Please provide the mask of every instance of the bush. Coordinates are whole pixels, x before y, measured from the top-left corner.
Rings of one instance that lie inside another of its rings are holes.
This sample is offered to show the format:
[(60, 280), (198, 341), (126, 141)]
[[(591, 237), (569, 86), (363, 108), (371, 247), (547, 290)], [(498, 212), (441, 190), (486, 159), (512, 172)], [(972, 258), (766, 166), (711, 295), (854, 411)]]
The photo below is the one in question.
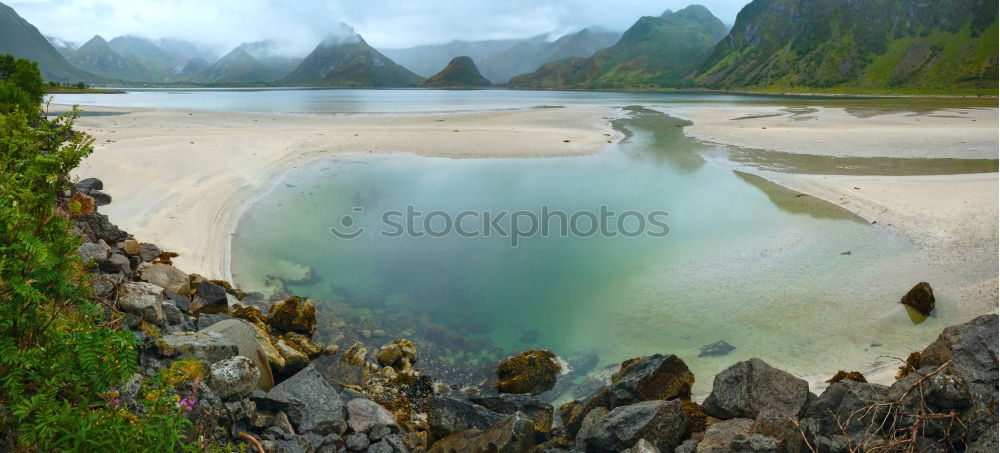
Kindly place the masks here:
[(50, 121), (38, 118), (40, 95), (36, 88), (44, 86), (35, 66), (20, 59), (12, 63), (9, 56), (0, 59), (0, 105), (8, 109), (0, 113), (0, 451), (171, 451), (183, 446), (180, 441), (190, 423), (178, 405), (178, 397), (167, 374), (141, 389), (141, 406), (130, 411), (119, 405), (110, 392), (136, 371), (135, 335), (112, 328), (101, 305), (93, 298), (88, 276), (76, 252), (82, 240), (70, 231), (71, 223), (60, 203), (60, 196), (69, 186), (69, 173), (92, 151), (91, 138), (72, 129), (77, 110)]

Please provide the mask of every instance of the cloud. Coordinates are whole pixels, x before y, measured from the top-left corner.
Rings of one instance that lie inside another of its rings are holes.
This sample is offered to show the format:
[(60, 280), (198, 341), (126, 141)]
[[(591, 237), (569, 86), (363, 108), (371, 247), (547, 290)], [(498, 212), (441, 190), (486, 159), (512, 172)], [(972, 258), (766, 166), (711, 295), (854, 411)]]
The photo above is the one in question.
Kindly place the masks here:
[[(560, 34), (591, 26), (623, 31), (642, 15), (658, 15), (668, 8), (676, 10), (685, 7), (689, 2), (678, 0), (560, 0), (550, 1), (528, 0), (441, 0), (433, 1), (363, 0), (301, 0), (294, 2), (274, 0), (19, 0), (6, 3), (46, 34), (81, 43), (98, 33), (108, 39), (121, 35), (131, 34), (155, 38), (167, 37), (186, 39), (206, 44), (223, 53), (243, 42), (273, 40), (287, 53), (303, 55), (339, 29), (341, 23), (347, 23), (375, 47), (393, 48), (442, 43), (455, 39), (467, 40), (521, 38), (547, 33)], [(746, 0), (709, 0), (701, 2), (725, 22), (731, 23)]]

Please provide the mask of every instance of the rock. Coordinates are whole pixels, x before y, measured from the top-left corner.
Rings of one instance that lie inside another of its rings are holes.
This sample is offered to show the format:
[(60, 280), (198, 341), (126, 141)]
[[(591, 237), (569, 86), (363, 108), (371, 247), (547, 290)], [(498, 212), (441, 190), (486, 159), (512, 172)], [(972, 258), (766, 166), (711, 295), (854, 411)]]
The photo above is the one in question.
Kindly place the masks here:
[(99, 190), (91, 190), (87, 195), (91, 197), (94, 201), (97, 206), (105, 206), (111, 204), (113, 198), (108, 194)]
[(205, 329), (205, 333), (216, 332), (236, 345), (239, 355), (250, 358), (259, 370), (260, 376), (257, 382), (257, 387), (265, 391), (270, 390), (275, 384), (275, 379), (270, 364), (269, 355), (278, 356), (278, 352), (266, 339), (259, 336), (254, 326), (243, 320), (232, 319), (221, 321), (212, 325)]
[(102, 262), (108, 258), (111, 251), (110, 247), (105, 244), (90, 242), (85, 242), (76, 251), (85, 265), (91, 262)]
[(587, 450), (586, 442), (591, 435), (595, 424), (602, 418), (608, 414), (609, 410), (604, 407), (599, 407), (590, 411), (583, 417), (574, 445), (575, 449), (583, 451)]
[(125, 312), (134, 314), (140, 317), (144, 320), (155, 324), (162, 325), (166, 324), (166, 316), (164, 312), (162, 304), (163, 300), (163, 288), (149, 283), (139, 282), (127, 282), (121, 286), (119, 292), (118, 305)]
[(657, 354), (651, 356), (634, 359), (622, 363), (622, 369), (613, 375), (609, 391), (609, 409), (642, 401), (657, 400), (690, 399), (690, 390), (695, 380), (694, 376), (683, 361), (674, 355), (665, 356)]
[(341, 360), (353, 366), (361, 366), (365, 365), (365, 358), (367, 354), (367, 350), (361, 342), (355, 342), (345, 350)]
[(109, 244), (115, 244), (128, 238), (128, 234), (122, 231), (109, 221), (107, 216), (96, 212), (89, 214), (80, 216), (75, 219), (75, 224), (81, 231), (86, 236), (94, 243), (99, 239), (103, 240)]
[(808, 383), (784, 371), (772, 367), (760, 359), (751, 359), (733, 365), (716, 375), (711, 393), (704, 402), (702, 407), (705, 413), (719, 419), (742, 418), (755, 418), (764, 413), (773, 412), (792, 417), (797, 417), (804, 407), (810, 395)]
[(609, 392), (607, 386), (600, 390), (589, 397), (581, 401), (574, 401), (566, 403), (559, 407), (559, 412), (560, 418), (563, 422), (566, 431), (571, 437), (575, 437), (581, 426), (583, 419), (591, 410), (600, 407), (609, 408)]
[[(190, 319), (179, 310), (173, 302), (163, 302), (162, 306), (167, 325), (180, 325), (186, 323), (184, 322)], [(194, 329), (192, 324), (192, 331)]]
[(725, 356), (737, 348), (722, 340), (703, 346), (699, 348), (699, 353), (698, 357), (715, 356)]
[(661, 451), (657, 448), (648, 442), (644, 439), (640, 439), (636, 444), (636, 445), (629, 449), (622, 452), (623, 453), (661, 453)]
[(143, 243), (138, 245), (138, 254), (143, 262), (151, 262), (159, 258), (162, 253), (162, 251), (154, 244)]
[(698, 444), (698, 441), (693, 439), (686, 440), (679, 446), (674, 450), (674, 453), (696, 453)]
[(167, 357), (175, 360), (196, 359), (206, 363), (221, 361), (237, 355), (238, 350), (235, 344), (216, 333), (209, 334), (198, 332), (183, 332), (164, 335), (153, 342), (153, 348), (156, 354), (162, 357)]
[(303, 300), (297, 297), (291, 297), (291, 298), (276, 302), (272, 304), (268, 312), (268, 323), (276, 329), (283, 331), (292, 331), (310, 335), (314, 333), (316, 326), (316, 314), (314, 305), (307, 299)]
[(678, 400), (665, 401), (654, 400), (616, 408), (585, 429), (581, 428), (577, 438), (577, 446), (583, 445), (586, 452), (619, 452), (635, 445), (640, 439), (644, 439), (661, 451), (673, 451), (681, 442), (688, 431), (689, 420), (683, 409), (682, 402)]
[(286, 332), (280, 336), (280, 340), (292, 348), (304, 354), (311, 360), (319, 356), (323, 353), (323, 349), (314, 343), (312, 341), (309, 337), (295, 332)]
[(435, 395), (430, 397), (427, 402), (427, 420), (432, 436), (439, 439), (454, 433), (468, 429), (475, 429), (484, 430), (504, 417), (497, 413), (463, 400), (449, 397)]
[(122, 254), (114, 253), (108, 257), (108, 259), (101, 263), (101, 268), (104, 272), (122, 274), (127, 275), (131, 275), (131, 265), (129, 259)]
[(461, 431), (446, 437), (434, 444), (430, 451), (432, 453), (528, 453), (533, 450), (535, 433), (532, 424), (524, 414), (516, 413), (507, 416), (485, 430), (470, 429)]
[(297, 349), (285, 341), (286, 340), (282, 338), (277, 340), (274, 344), (281, 357), (284, 362), (284, 366), (278, 371), (278, 377), (285, 377), (298, 372), (309, 364), (309, 358), (307, 354)]
[(343, 404), (340, 396), (336, 390), (328, 384), (314, 366), (310, 365), (290, 378), (282, 382), (266, 393), (259, 390), (253, 392), (249, 398), (261, 408), (272, 411), (283, 411), (299, 433), (315, 433), (322, 436), (343, 431), (345, 425)]
[(383, 366), (388, 366), (396, 368), (400, 368), (407, 364), (413, 364), (416, 359), (416, 349), (411, 341), (403, 339), (398, 339), (391, 343), (383, 346), (379, 351), (377, 359), (379, 364)]
[(353, 433), (348, 435), (344, 437), (345, 444), (348, 450), (353, 451), (364, 451), (368, 448), (369, 444), (369, 440), (365, 434), (361, 433)]
[(496, 396), (478, 397), (469, 398), (472, 402), (500, 414), (511, 415), (520, 412), (532, 420), (535, 431), (539, 433), (549, 433), (552, 427), (554, 410), (551, 405), (533, 398), (526, 394), (501, 394)]
[(348, 426), (356, 432), (363, 433), (368, 433), (374, 426), (391, 427), (398, 429), (398, 423), (395, 416), (386, 409), (367, 399), (361, 398), (355, 398), (348, 402), (346, 406), (348, 417)]
[(935, 298), (931, 286), (926, 282), (920, 282), (911, 289), (901, 298), (900, 303), (911, 307), (920, 313), (926, 316), (930, 314), (935, 309)]
[(497, 373), (499, 378), (496, 387), (500, 392), (520, 394), (527, 393), (535, 395), (551, 389), (555, 386), (557, 377), (562, 369), (556, 359), (556, 355), (549, 350), (529, 350), (516, 355), (505, 360), (499, 365)]
[(708, 427), (703, 438), (697, 445), (697, 453), (771, 452), (776, 453), (782, 452), (780, 441), (770, 437), (753, 433), (754, 419), (735, 418), (729, 420), (721, 421), (713, 424)]
[(223, 321), (235, 319), (227, 314), (218, 313), (214, 314), (208, 313), (204, 313), (199, 315), (195, 323), (196, 327), (199, 331), (206, 329), (211, 326), (215, 324)]
[(168, 290), (164, 291), (164, 301), (173, 303), (178, 309), (185, 313), (187, 313), (190, 308), (190, 300), (187, 296), (182, 296)]
[[(879, 423), (887, 410), (876, 405), (886, 401), (888, 387), (882, 385), (858, 382), (851, 380), (844, 380), (829, 386), (819, 397), (811, 401), (800, 415), (800, 423), (810, 439), (823, 437), (828, 438), (845, 434), (842, 425), (851, 433), (858, 433), (855, 441), (860, 442), (865, 430), (874, 423)], [(864, 409), (872, 406), (871, 410)]]
[(184, 296), (190, 294), (189, 275), (171, 265), (159, 263), (152, 264), (144, 265), (140, 267), (140, 279), (144, 281), (158, 285), (176, 294)]
[(74, 189), (79, 192), (88, 193), (93, 190), (103, 190), (104, 186), (102, 181), (97, 178), (86, 178), (74, 184)]
[(129, 238), (122, 242), (120, 245), (121, 248), (127, 255), (134, 256), (139, 254), (138, 241), (133, 238)]
[(206, 313), (211, 314), (228, 312), (228, 298), (224, 288), (220, 286), (203, 279), (202, 279), (192, 288), (194, 293), (191, 299), (191, 304), (190, 313), (195, 314), (199, 314)]
[(244, 356), (240, 355), (228, 359), (213, 363), (209, 367), (210, 378), (209, 385), (221, 399), (225, 400), (231, 397), (242, 398), (251, 393), (257, 386), (261, 373), (252, 360)]

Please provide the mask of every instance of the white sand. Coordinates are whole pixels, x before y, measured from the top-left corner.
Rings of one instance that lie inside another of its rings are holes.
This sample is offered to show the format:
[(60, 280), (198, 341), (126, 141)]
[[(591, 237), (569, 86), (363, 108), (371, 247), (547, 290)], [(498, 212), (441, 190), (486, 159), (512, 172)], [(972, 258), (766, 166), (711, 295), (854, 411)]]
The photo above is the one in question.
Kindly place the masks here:
[(411, 153), (428, 156), (471, 158), (563, 156), (593, 153), (619, 138), (607, 118), (618, 115), (613, 109), (597, 107), (540, 108), (528, 110), (435, 114), (384, 115), (364, 114), (340, 115), (287, 115), (193, 112), (87, 107), (88, 112), (126, 112), (122, 115), (82, 117), (76, 124), (95, 137), (95, 151), (76, 171), (77, 176), (101, 178), (114, 203), (102, 209), (116, 224), (139, 238), (181, 255), (174, 261), (180, 269), (214, 278), (229, 278), (228, 253), (230, 236), (247, 203), (270, 187), (280, 174), (306, 161), (323, 156), (345, 153)]

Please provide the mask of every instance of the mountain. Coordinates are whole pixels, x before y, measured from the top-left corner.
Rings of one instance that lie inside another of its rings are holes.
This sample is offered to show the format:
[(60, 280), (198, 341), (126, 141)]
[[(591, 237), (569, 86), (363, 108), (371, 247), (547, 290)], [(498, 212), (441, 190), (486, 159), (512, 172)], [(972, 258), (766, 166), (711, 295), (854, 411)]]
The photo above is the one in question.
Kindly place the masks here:
[(121, 55), (113, 50), (105, 39), (98, 35), (94, 37), (78, 49), (67, 60), (76, 67), (110, 79), (137, 82), (147, 82), (157, 79), (154, 75), (134, 57)]
[(279, 59), (277, 64), (272, 59), (263, 60), (256, 58), (250, 54), (244, 44), (236, 48), (213, 64), (205, 68), (189, 78), (189, 80), (201, 83), (224, 84), (241, 84), (272, 83), (286, 75), (294, 68), (294, 60)]
[(67, 57), (73, 53), (76, 49), (78, 47), (76, 43), (63, 40), (59, 38), (50, 36), (45, 36), (46, 39), (62, 56)]
[(190, 82), (198, 79), (201, 73), (211, 66), (209, 62), (203, 58), (199, 57), (194, 57), (176, 65), (166, 74), (162, 77), (164, 82)]
[(167, 51), (151, 40), (141, 37), (130, 35), (126, 35), (117, 37), (108, 42), (110, 48), (123, 57), (132, 57), (141, 64), (150, 72), (159, 76), (155, 77), (158, 79), (171, 70), (182, 59), (177, 56)]
[(283, 85), (310, 85), (340, 87), (417, 87), (423, 82), (423, 78), (396, 63), (367, 44), (361, 36), (351, 30), (347, 33), (329, 37), (319, 44), (302, 62), (294, 71), (280, 81)]
[(941, 90), (991, 88), (996, 90), (998, 77), (997, 66), (997, 2), (989, 0), (948, 0), (924, 1), (890, 0), (860, 4), (838, 0), (754, 0), (742, 9), (730, 34), (718, 44), (702, 66), (702, 71), (694, 80), (697, 86), (715, 89), (878, 89)]
[(619, 40), (621, 33), (592, 28), (587, 28), (574, 33), (565, 35), (554, 41), (549, 41), (546, 35), (526, 39), (503, 51), (483, 58), (477, 62), (484, 75), (495, 83), (507, 83), (513, 76), (531, 72), (548, 63), (562, 59), (574, 57), (589, 57), (601, 50), (609, 47)]
[(25, 58), (37, 62), (44, 79), (65, 82), (77, 82), (82, 81), (89, 82), (102, 81), (102, 78), (73, 67), (33, 25), (23, 19), (11, 8), (0, 2), (0, 54), (11, 54), (19, 58)]
[(436, 45), (426, 45), (400, 49), (378, 49), (385, 55), (394, 61), (421, 76), (428, 77), (441, 71), (454, 58), (458, 56), (468, 56), (478, 62), (488, 57), (509, 49), (522, 41), (521, 39), (506, 39), (504, 40), (465, 41), (452, 41), (448, 43)]
[(472, 59), (467, 56), (461, 56), (455, 58), (439, 73), (426, 80), (422, 86), (432, 88), (463, 88), (488, 87), (493, 84), (481, 74)]
[(677, 12), (667, 11), (659, 17), (642, 17), (622, 35), (621, 39), (611, 47), (596, 53), (585, 61), (573, 60), (555, 62), (544, 66), (535, 72), (512, 78), (510, 86), (521, 87), (571, 88), (629, 88), (655, 86), (661, 87), (678, 85), (684, 77), (690, 76), (712, 51), (713, 47), (727, 32), (725, 25), (702, 5), (691, 5)]

